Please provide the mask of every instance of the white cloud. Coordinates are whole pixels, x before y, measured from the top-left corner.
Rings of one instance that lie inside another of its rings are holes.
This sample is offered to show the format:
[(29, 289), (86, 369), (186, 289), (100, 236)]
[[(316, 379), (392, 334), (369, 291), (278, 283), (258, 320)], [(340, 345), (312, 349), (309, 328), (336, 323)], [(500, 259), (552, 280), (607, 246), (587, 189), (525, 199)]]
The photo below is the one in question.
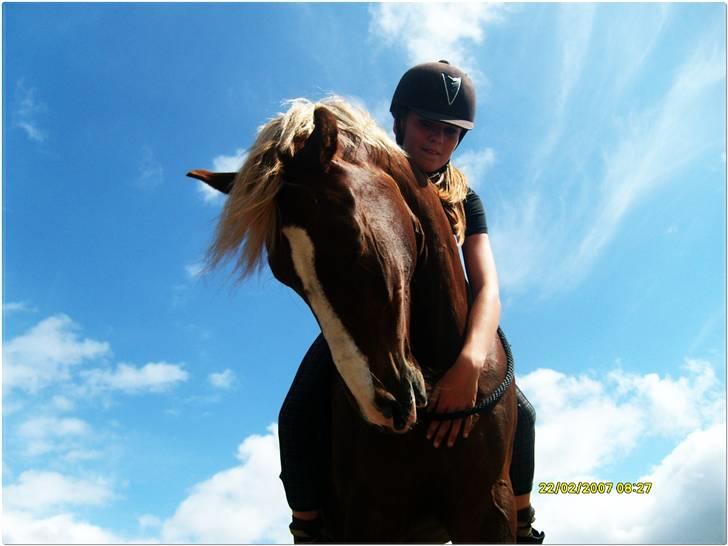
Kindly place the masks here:
[(52, 402), (54, 407), (61, 411), (70, 411), (74, 409), (75, 405), (73, 401), (66, 397), (61, 395), (56, 395), (52, 397)]
[(231, 156), (221, 155), (216, 156), (213, 160), (213, 170), (216, 172), (237, 172), (242, 166), (247, 156), (247, 152), (243, 149), (237, 149), (234, 155)]
[[(611, 476), (606, 479), (583, 475), (582, 481), (607, 481), (652, 482), (650, 494), (617, 494), (613, 488), (611, 495), (535, 495), (532, 500), (537, 509), (537, 528), (546, 530), (548, 541), (553, 543), (612, 544), (724, 544), (726, 540), (726, 527), (725, 422), (692, 432), (670, 453), (646, 475), (638, 477), (622, 476)], [(564, 452), (570, 451), (571, 446), (561, 446)], [(611, 441), (611, 437), (604, 437), (602, 441)]]
[[(601, 377), (568, 375), (549, 369), (539, 369), (519, 379), (518, 383), (537, 410), (536, 443), (536, 474), (532, 502), (537, 511), (537, 529), (545, 529), (549, 543), (725, 543), (725, 409), (724, 386), (717, 380), (713, 367), (706, 361), (686, 359), (681, 377), (676, 378), (650, 373), (644, 374), (630, 373), (618, 368)], [(618, 495), (614, 490), (608, 495), (538, 495), (538, 482), (652, 481), (652, 491), (645, 495)], [(678, 440), (679, 445), (643, 477), (623, 474), (621, 463), (638, 448), (648, 446), (655, 437)], [(593, 524), (598, 514), (599, 525)]]
[(149, 514), (144, 514), (138, 518), (138, 522), (140, 527), (144, 529), (149, 528), (158, 528), (162, 526), (162, 521), (157, 517), (153, 515)]
[(204, 268), (204, 264), (199, 262), (196, 263), (185, 265), (185, 269), (187, 276), (191, 279), (195, 279), (200, 275)]
[(10, 340), (4, 347), (4, 387), (10, 389), (17, 388), (33, 393), (53, 383), (68, 379), (70, 368), (84, 361), (95, 359), (108, 354), (110, 350), (109, 344), (89, 339), (80, 339), (78, 335), (79, 326), (66, 315), (58, 314), (43, 320), (24, 334)]
[(259, 543), (263, 542), (290, 543), (291, 538), (287, 528), (290, 518), (290, 511), (287, 506), (282, 485), (278, 477), (280, 470), (277, 425), (271, 425), (266, 436), (254, 435), (245, 439), (238, 448), (239, 466), (219, 472), (207, 480), (194, 486), (190, 494), (178, 507), (174, 515), (163, 523), (161, 539), (166, 543)]
[(71, 478), (55, 472), (47, 472), (31, 470), (21, 473), (16, 483), (3, 488), (3, 495), (5, 506), (11, 509), (16, 509), (40, 513), (48, 510), (71, 505), (102, 505), (108, 503), (113, 497), (112, 491), (107, 481), (99, 479), (94, 480)]
[(118, 544), (126, 542), (111, 532), (99, 527), (77, 519), (74, 515), (66, 513), (60, 514), (45, 518), (38, 518), (27, 512), (5, 509), (3, 513), (3, 521), (2, 538), (4, 544)]
[(225, 389), (229, 389), (234, 383), (236, 379), (235, 373), (231, 369), (227, 369), (222, 372), (211, 373), (208, 377), (209, 382), (216, 388)]
[(8, 313), (36, 311), (37, 310), (25, 302), (11, 302), (9, 303), (3, 303), (2, 308), (4, 313)]
[(18, 438), (24, 442), (23, 449), (27, 456), (34, 456), (65, 449), (77, 439), (90, 434), (91, 428), (85, 421), (76, 418), (34, 417), (22, 423), (18, 428)]
[(98, 460), (102, 458), (104, 454), (99, 451), (88, 449), (82, 449), (69, 449), (63, 456), (63, 460), (69, 463), (76, 463), (85, 461)]
[(136, 178), (136, 182), (137, 186), (146, 189), (152, 189), (157, 187), (163, 182), (164, 174), (164, 170), (162, 166), (156, 158), (150, 147), (144, 147), (142, 150), (142, 156), (138, 168), (138, 174)]
[(679, 438), (698, 428), (712, 425), (721, 420), (725, 410), (723, 390), (711, 365), (706, 361), (687, 359), (683, 367), (684, 374), (676, 379), (652, 373), (642, 375), (615, 369), (600, 379), (584, 375), (574, 377), (549, 369), (540, 369), (519, 378), (518, 384), (537, 410), (537, 459), (539, 467), (549, 469), (543, 481), (572, 479), (592, 474), (605, 464), (616, 460), (634, 450), (639, 443), (650, 437)]
[(26, 121), (17, 121), (17, 127), (21, 128), (31, 140), (38, 142), (44, 142), (47, 137), (47, 133), (41, 129), (37, 127), (30, 122)]
[(207, 184), (201, 181), (197, 180), (196, 183), (198, 191), (202, 198), (204, 203), (209, 204), (219, 204), (223, 203), (226, 196), (225, 194), (211, 187)]
[[(246, 150), (242, 149), (237, 149), (234, 155), (229, 156), (223, 155), (216, 156), (213, 160), (213, 172), (237, 172), (242, 166), (247, 156)], [(196, 181), (198, 190), (205, 204), (218, 205), (224, 202), (226, 195), (211, 187), (200, 180)]]
[(32, 87), (30, 88), (26, 87), (24, 81), (20, 80), (16, 85), (15, 98), (15, 106), (13, 112), (14, 126), (23, 130), (29, 139), (38, 142), (44, 142), (48, 135), (46, 131), (40, 128), (37, 120), (38, 116), (47, 110), (46, 106), (37, 97), (37, 89)]
[(496, 4), (470, 2), (445, 4), (441, 3), (381, 3), (370, 7), (370, 33), (377, 40), (382, 39), (386, 45), (398, 47), (403, 44), (407, 50), (409, 63), (414, 64), (444, 59), (462, 68), (477, 82), (483, 79), (477, 65), (474, 53), (470, 48), (481, 47), (485, 37), (485, 25), (501, 21), (503, 12), (509, 7)]
[(133, 393), (146, 391), (151, 392), (160, 392), (165, 391), (179, 383), (188, 380), (189, 374), (180, 365), (163, 362), (149, 363), (140, 368), (125, 364), (119, 364), (115, 371), (98, 369), (94, 369), (82, 372), (87, 386), (94, 390), (119, 390), (129, 393)]
[(458, 168), (462, 170), (467, 177), (470, 186), (477, 190), (483, 186), (486, 174), (491, 167), (495, 164), (496, 158), (493, 148), (486, 148), (481, 150), (469, 150), (458, 155), (453, 162)]

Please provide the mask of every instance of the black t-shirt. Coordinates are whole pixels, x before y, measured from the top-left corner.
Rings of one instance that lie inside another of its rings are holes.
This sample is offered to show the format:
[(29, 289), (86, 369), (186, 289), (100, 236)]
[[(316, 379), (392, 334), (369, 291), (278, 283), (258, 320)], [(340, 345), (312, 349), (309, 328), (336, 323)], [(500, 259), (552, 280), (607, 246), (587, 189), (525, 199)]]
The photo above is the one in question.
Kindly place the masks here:
[(465, 237), (475, 234), (488, 233), (486, 218), (484, 207), (480, 198), (470, 187), (463, 204), (464, 208), (466, 227)]

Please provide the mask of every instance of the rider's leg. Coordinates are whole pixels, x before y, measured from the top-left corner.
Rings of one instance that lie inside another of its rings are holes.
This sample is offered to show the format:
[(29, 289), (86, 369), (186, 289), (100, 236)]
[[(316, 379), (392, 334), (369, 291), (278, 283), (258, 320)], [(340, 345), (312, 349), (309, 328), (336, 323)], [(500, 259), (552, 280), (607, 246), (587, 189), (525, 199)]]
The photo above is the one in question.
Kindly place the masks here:
[(534, 465), (535, 427), (535, 409), (516, 385), (517, 401), (517, 425), (515, 434), (513, 454), (510, 472), (518, 516), (518, 542), (524, 542), (539, 543), (543, 541), (543, 534), (532, 528), (531, 524), (534, 519), (534, 512), (530, 504), (530, 495), (533, 485)]
[(315, 539), (320, 527), (318, 511), (322, 503), (329, 455), (330, 387), (334, 366), (329, 349), (322, 335), (318, 336), (305, 355), (284, 402), (279, 415), (279, 433), (281, 464), (281, 477), (289, 505), (293, 512), (292, 532), (296, 542), (306, 542), (308, 538)]

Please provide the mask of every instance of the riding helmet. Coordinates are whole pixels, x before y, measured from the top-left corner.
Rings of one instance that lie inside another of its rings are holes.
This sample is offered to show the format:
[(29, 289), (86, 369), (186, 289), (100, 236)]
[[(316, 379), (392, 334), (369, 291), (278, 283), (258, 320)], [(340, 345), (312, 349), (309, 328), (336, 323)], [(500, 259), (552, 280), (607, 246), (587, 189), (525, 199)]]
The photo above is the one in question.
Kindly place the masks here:
[(401, 78), (395, 90), (389, 110), (396, 119), (403, 111), (412, 110), (426, 118), (451, 124), (467, 130), (474, 128), (476, 101), (474, 86), (468, 75), (445, 60), (420, 64), (409, 69)]

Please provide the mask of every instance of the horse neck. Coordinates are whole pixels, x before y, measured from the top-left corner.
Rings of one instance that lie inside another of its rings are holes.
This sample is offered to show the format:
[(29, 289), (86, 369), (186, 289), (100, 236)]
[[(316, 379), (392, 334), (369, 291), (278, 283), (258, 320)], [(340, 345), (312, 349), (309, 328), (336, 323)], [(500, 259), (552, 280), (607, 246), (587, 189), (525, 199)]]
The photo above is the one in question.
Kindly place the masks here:
[(420, 222), (424, 235), (424, 244), (411, 285), (411, 306), (410, 341), (412, 352), (419, 363), (425, 377), (431, 384), (454, 363), (462, 347), (467, 318), (467, 297), (465, 280), (458, 249), (447, 218), (436, 190), (423, 175), (413, 168), (414, 176), (395, 177), (410, 208)]

